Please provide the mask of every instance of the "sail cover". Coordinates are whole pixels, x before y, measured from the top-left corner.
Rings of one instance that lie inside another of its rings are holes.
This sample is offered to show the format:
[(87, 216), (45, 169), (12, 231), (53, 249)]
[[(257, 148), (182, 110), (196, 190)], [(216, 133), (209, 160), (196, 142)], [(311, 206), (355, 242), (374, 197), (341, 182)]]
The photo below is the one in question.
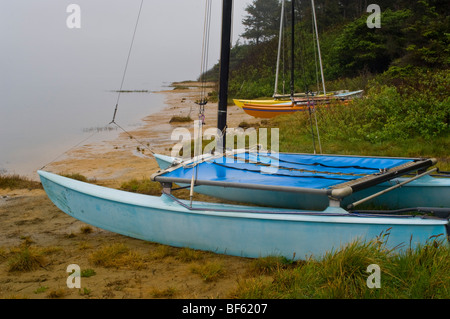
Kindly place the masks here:
[(195, 185), (214, 185), (219, 186), (260, 188), (265, 186), (269, 189), (286, 188), (293, 189), (306, 189), (329, 190), (344, 185), (352, 187), (356, 191), (391, 179), (415, 170), (424, 169), (434, 164), (432, 160), (409, 158), (394, 158), (303, 154), (281, 153), (272, 154), (268, 153), (243, 152), (225, 156), (206, 158), (198, 162), (193, 161), (188, 164), (175, 166), (151, 176), (153, 180), (163, 182), (190, 183), (193, 173)]

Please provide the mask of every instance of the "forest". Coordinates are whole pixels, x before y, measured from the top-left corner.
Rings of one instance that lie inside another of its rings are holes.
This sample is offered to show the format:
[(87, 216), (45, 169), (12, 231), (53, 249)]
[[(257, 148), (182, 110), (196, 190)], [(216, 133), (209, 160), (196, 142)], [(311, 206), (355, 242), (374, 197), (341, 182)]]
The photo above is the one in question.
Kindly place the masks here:
[[(448, 2), (443, 0), (420, 0), (376, 1), (380, 11), (379, 27), (368, 27), (372, 12), (367, 10), (370, 3), (365, 0), (316, 0), (314, 3), (326, 91), (345, 90), (364, 90), (364, 97), (354, 102), (350, 107), (332, 107), (318, 112), (322, 142), (337, 153), (344, 148), (349, 152), (367, 152), (367, 145), (376, 154), (413, 156), (429, 155), (441, 157), (447, 163), (450, 146), (449, 122), (450, 116), (450, 19)], [(275, 75), (279, 38), (281, 2), (277, 0), (254, 0), (246, 9), (247, 14), (244, 19), (245, 31), (232, 47), (230, 67), (229, 98), (245, 99), (271, 97), (274, 93)], [(294, 5), (294, 47), (291, 46), (291, 1), (285, 1), (283, 30), (281, 42), (279, 84), (276, 92), (290, 94), (291, 54), (294, 53), (294, 87), (296, 92), (316, 91), (321, 89), (311, 1), (295, 0)], [(281, 141), (287, 151), (304, 151), (309, 130), (307, 116), (300, 115), (276, 118), (267, 124), (282, 128)], [(198, 78), (218, 82), (218, 63)], [(397, 143), (403, 143), (403, 147), (399, 149)]]

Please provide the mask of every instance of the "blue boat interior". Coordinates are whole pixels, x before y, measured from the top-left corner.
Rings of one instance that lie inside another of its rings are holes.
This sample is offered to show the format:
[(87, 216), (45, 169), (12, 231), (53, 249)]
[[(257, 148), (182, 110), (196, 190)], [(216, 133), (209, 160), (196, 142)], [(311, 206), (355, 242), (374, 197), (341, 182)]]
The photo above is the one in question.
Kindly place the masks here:
[[(196, 181), (206, 181), (219, 184), (224, 183), (239, 183), (277, 187), (292, 187), (328, 190), (339, 186), (345, 183), (354, 187), (354, 191), (394, 178), (402, 174), (416, 170), (423, 169), (433, 165), (433, 161), (413, 158), (390, 158), (328, 155), (269, 153), (244, 152), (228, 156), (213, 157), (186, 165), (180, 165), (162, 172), (154, 179), (158, 181), (189, 182), (192, 178), (193, 173)], [(368, 184), (361, 187), (361, 183)]]

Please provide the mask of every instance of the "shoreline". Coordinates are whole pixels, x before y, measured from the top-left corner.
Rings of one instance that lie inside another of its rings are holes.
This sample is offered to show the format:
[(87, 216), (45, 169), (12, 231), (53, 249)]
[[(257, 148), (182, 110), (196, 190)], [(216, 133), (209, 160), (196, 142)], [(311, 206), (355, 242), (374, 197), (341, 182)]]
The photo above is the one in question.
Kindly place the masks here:
[[(156, 153), (170, 155), (170, 150), (178, 141), (171, 141), (171, 132), (179, 126), (193, 131), (193, 123), (198, 113), (198, 105), (194, 102), (200, 98), (200, 87), (198, 82), (192, 81), (172, 83), (173, 90), (164, 90), (153, 92), (151, 94), (165, 94), (164, 108), (141, 119), (142, 125), (127, 131), (135, 138), (131, 139), (129, 135), (119, 129), (118, 136), (112, 139), (106, 139), (102, 138), (94, 142), (87, 142), (65, 153), (64, 158), (47, 164), (43, 170), (62, 174), (77, 173), (96, 180), (109, 187), (116, 187), (126, 180), (147, 178), (159, 168), (149, 149)], [(236, 127), (243, 121), (254, 123), (258, 121), (244, 112), (234, 105), (228, 105), (227, 123), (229, 127)], [(217, 102), (210, 102), (205, 107), (205, 124), (204, 129), (217, 126)], [(173, 116), (189, 116), (193, 121), (180, 123), (168, 123)], [(212, 89), (209, 85), (206, 89), (206, 93), (210, 92)]]
[[(62, 212), (51, 202), (43, 189), (0, 189), (0, 299), (151, 299), (160, 298), (167, 299), (230, 298), (241, 280), (246, 277), (251, 260), (243, 258), (167, 246), (128, 237), (88, 225)], [(44, 169), (56, 173), (79, 173), (103, 186), (117, 188), (124, 182), (134, 178), (138, 179), (147, 178), (159, 168), (150, 151), (138, 152), (136, 148), (139, 144), (122, 131), (117, 138), (104, 141), (98, 139), (70, 150), (63, 159), (47, 165)], [(197, 114), (198, 106), (195, 102), (198, 97), (198, 88), (164, 90), (154, 94), (165, 94), (165, 108), (142, 119), (143, 124), (129, 132), (138, 140), (148, 142), (153, 150), (169, 155), (169, 149), (177, 142), (169, 140), (171, 131), (177, 127), (193, 128), (192, 122), (168, 124), (173, 115), (186, 116), (191, 110), (191, 119)], [(125, 247), (134, 261), (115, 267), (93, 264), (92, 256), (112, 247)], [(10, 271), (9, 264), (25, 249), (39, 255), (39, 267), (25, 271)], [(75, 263), (83, 270), (91, 270), (95, 275), (81, 278), (81, 289), (72, 289), (67, 287), (67, 266)], [(206, 265), (212, 265), (221, 269), (220, 274), (216, 279), (207, 281), (195, 271)], [(229, 127), (235, 127), (243, 120), (249, 121), (242, 111), (238, 111), (236, 106), (229, 106)], [(216, 126), (217, 102), (206, 105), (206, 126)]]

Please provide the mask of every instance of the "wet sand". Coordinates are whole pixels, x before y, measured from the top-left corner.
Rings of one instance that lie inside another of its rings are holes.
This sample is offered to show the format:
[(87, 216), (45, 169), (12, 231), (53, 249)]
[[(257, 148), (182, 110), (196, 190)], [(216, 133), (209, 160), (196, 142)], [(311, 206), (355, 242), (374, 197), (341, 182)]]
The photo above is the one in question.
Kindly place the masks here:
[[(22, 190), (0, 189), (0, 299), (17, 298), (41, 299), (56, 298), (77, 299), (118, 298), (230, 298), (239, 281), (248, 276), (249, 259), (196, 251), (188, 259), (186, 250), (130, 238), (87, 225), (65, 214), (52, 204), (42, 189)], [(194, 103), (200, 96), (198, 87), (192, 82), (187, 89), (166, 90), (154, 94), (164, 94), (166, 107), (162, 111), (145, 117), (142, 125), (129, 132), (136, 139), (143, 143), (144, 147), (124, 132), (114, 139), (84, 144), (68, 152), (63, 159), (47, 165), (45, 170), (57, 173), (79, 173), (105, 186), (118, 188), (125, 180), (147, 178), (159, 168), (146, 145), (154, 152), (170, 155), (170, 149), (177, 142), (170, 139), (172, 130), (177, 127), (186, 127), (193, 132), (193, 123), (168, 123), (172, 116), (190, 116), (195, 119), (198, 113), (198, 105)], [(129, 250), (129, 254), (139, 260), (138, 265), (131, 263), (114, 267), (101, 266), (93, 263), (92, 255), (105, 247), (122, 244)], [(25, 246), (30, 251), (38, 252), (41, 257), (38, 268), (30, 271), (10, 271), (11, 262), (19, 251), (26, 251)], [(78, 264), (82, 270), (93, 269), (96, 275), (81, 278), (81, 288), (67, 288), (67, 267), (71, 264)], [(228, 106), (228, 127), (237, 127), (243, 120), (251, 124), (259, 122), (235, 106)], [(215, 127), (217, 122), (217, 103), (208, 103), (206, 107), (206, 127)], [(214, 265), (220, 269), (219, 275), (208, 281), (199, 274), (198, 268), (203, 265)]]

